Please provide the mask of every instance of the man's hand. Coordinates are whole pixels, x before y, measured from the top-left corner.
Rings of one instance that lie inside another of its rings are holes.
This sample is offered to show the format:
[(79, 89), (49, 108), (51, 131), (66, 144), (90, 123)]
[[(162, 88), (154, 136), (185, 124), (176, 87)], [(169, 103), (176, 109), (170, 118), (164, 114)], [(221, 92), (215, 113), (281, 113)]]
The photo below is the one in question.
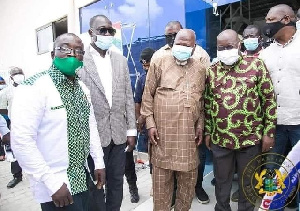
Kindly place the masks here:
[(52, 195), (52, 199), (56, 207), (62, 207), (70, 205), (68, 204), (73, 204), (73, 199), (68, 189), (66, 184), (64, 183), (59, 190)]
[(141, 132), (145, 124), (146, 120), (144, 116), (142, 115), (141, 114), (137, 120), (137, 128), (138, 132)]
[(2, 143), (7, 145), (10, 144), (10, 133), (7, 134), (2, 137)]
[(105, 169), (95, 169), (94, 173), (96, 181), (97, 181), (97, 186), (96, 184), (97, 189), (102, 189), (102, 188), (106, 181), (106, 174)]
[(274, 145), (274, 138), (271, 138), (267, 136), (263, 136), (262, 141), (262, 152), (266, 152), (270, 150), (271, 150)]
[(206, 135), (205, 138), (205, 143), (208, 149), (211, 150), (210, 146), (211, 142), (211, 138), (210, 135)]
[(158, 140), (159, 140), (158, 132), (156, 128), (154, 126), (152, 129), (151, 127), (148, 131), (148, 135), (150, 139), (151, 144), (156, 145), (157, 145)]
[(126, 151), (130, 152), (133, 151), (134, 147), (135, 147), (136, 141), (135, 142), (136, 138), (135, 136), (127, 136), (127, 142), (128, 150)]
[(197, 128), (195, 136), (195, 141), (198, 147), (202, 142), (203, 140), (203, 130), (201, 128)]

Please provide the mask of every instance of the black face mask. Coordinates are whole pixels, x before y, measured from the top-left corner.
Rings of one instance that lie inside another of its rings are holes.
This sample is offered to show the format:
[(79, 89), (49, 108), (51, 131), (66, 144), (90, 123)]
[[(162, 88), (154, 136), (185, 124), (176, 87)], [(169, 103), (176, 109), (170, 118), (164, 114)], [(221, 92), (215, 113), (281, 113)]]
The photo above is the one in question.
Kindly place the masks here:
[(276, 22), (270, 23), (265, 23), (267, 24), (263, 27), (263, 31), (264, 35), (270, 38), (274, 37), (277, 32), (281, 29), (286, 26), (296, 26), (296, 23), (292, 21), (291, 21), (287, 24), (285, 24), (281, 22), (283, 18), (281, 20)]
[(165, 35), (167, 45), (168, 44), (172, 49), (173, 46), (176, 35), (177, 34), (172, 34), (168, 35)]

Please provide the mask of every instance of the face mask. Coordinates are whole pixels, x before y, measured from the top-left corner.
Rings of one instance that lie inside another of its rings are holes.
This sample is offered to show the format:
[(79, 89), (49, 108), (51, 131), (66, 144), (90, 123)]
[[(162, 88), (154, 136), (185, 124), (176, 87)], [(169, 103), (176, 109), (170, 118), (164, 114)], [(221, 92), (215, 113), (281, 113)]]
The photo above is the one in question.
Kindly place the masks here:
[(166, 43), (170, 46), (168, 47), (172, 48), (174, 43), (175, 37), (176, 36), (169, 36), (167, 37), (166, 38)]
[(77, 70), (81, 68), (83, 66), (83, 62), (78, 60), (76, 57), (69, 57), (63, 58), (55, 57), (55, 60), (54, 58), (53, 63), (57, 69), (61, 71), (64, 74), (68, 76), (75, 76)]
[(193, 49), (192, 47), (183, 46), (179, 45), (174, 45), (172, 48), (172, 54), (175, 58), (181, 62), (184, 61), (186, 61), (191, 57)]
[(250, 51), (254, 51), (258, 48), (259, 42), (258, 43), (258, 38), (248, 38), (243, 41), (244, 43), (244, 45), (246, 49), (246, 50)]
[(24, 75), (20, 74), (16, 74), (18, 75), (14, 75), (12, 78), (14, 82), (14, 83), (19, 84), (21, 84), (25, 79)]
[(0, 90), (1, 90), (7, 87), (7, 85), (3, 84), (1, 85), (0, 86)]
[(284, 24), (280, 21), (276, 21), (278, 22), (269, 23), (265, 23), (267, 24), (263, 27), (263, 31), (264, 35), (270, 38), (274, 37), (280, 29), (281, 29), (286, 26), (295, 26), (296, 24), (295, 22), (291, 21), (287, 24)]
[(300, 30), (300, 21), (299, 19), (296, 23), (296, 26), (297, 30)]
[(97, 40), (95, 41), (95, 45), (99, 48), (103, 50), (108, 50), (112, 45), (112, 41), (113, 43), (114, 38), (113, 36), (109, 36), (97, 35)]
[(219, 60), (226, 65), (232, 65), (237, 62), (240, 57), (239, 52), (239, 50), (237, 49), (233, 49), (229, 50), (217, 51), (217, 56), (218, 60)]

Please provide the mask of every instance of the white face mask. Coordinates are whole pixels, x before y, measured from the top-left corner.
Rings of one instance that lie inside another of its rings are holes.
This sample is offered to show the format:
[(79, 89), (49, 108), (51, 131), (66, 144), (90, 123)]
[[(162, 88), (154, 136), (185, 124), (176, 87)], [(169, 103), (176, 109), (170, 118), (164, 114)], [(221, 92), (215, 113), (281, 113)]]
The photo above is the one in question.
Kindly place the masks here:
[(0, 90), (1, 90), (7, 87), (7, 85), (5, 84), (1, 84), (0, 86)]
[(229, 50), (217, 51), (217, 56), (218, 60), (219, 60), (226, 65), (232, 65), (237, 62), (240, 56), (239, 54), (239, 50), (237, 49), (231, 49)]
[(17, 84), (21, 84), (25, 79), (25, 76), (21, 74), (16, 74), (18, 75), (15, 75), (12, 77), (14, 82)]
[(296, 23), (296, 26), (297, 30), (300, 30), (300, 21), (299, 19)]

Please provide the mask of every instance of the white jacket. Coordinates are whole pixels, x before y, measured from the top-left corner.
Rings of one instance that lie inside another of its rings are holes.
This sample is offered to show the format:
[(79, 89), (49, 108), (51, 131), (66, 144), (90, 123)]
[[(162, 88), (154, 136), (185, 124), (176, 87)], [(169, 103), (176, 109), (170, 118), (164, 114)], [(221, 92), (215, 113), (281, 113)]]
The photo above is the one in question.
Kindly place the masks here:
[[(37, 78), (33, 85), (20, 85), (16, 88), (14, 98), (12, 105), (11, 122), (11, 143), (13, 151), (23, 171), (29, 175), (31, 186), (36, 200), (40, 203), (52, 201), (51, 197), (65, 182), (71, 193), (70, 185), (67, 174), (67, 169), (69, 164), (67, 132), (67, 114), (60, 96), (49, 74), (45, 74)], [(95, 163), (95, 169), (104, 169), (103, 153), (92, 106), (91, 105), (90, 116), (90, 153)], [(80, 81), (80, 84), (90, 102), (89, 91)]]

